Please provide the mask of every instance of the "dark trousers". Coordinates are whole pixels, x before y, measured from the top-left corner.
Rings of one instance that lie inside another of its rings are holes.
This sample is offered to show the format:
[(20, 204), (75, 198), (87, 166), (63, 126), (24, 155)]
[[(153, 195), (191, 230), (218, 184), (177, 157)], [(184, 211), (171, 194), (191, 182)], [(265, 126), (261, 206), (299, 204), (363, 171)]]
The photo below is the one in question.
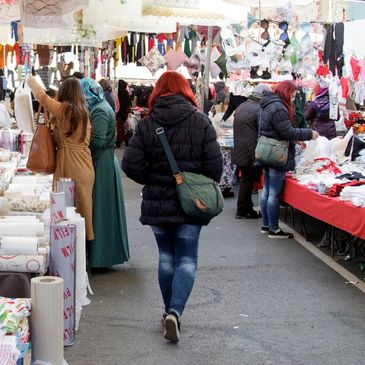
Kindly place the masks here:
[(238, 167), (242, 175), (243, 175), (241, 179), (240, 184), (239, 193), (237, 203), (237, 210), (236, 214), (240, 215), (244, 215), (250, 212), (252, 212), (253, 208), (252, 195), (253, 188), (255, 181), (259, 181), (261, 175), (262, 167), (244, 167), (240, 166), (242, 167)]

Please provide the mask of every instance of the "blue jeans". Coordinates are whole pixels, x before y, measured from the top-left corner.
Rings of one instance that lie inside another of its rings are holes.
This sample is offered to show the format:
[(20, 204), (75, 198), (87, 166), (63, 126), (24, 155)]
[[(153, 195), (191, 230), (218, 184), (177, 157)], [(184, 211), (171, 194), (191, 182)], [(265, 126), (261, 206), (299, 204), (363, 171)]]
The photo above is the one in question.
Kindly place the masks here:
[(264, 172), (264, 186), (262, 195), (261, 200), (261, 210), (263, 221), (263, 226), (268, 227), (270, 231), (276, 231), (279, 227), (278, 222), (279, 218), (280, 198), (281, 194), (283, 190), (286, 171), (283, 169), (265, 167)]
[(194, 284), (197, 267), (199, 238), (201, 229), (201, 225), (184, 224), (179, 225), (161, 226), (151, 226), (157, 242), (159, 251), (159, 259), (158, 276), (159, 284), (165, 307), (167, 313), (172, 311), (181, 316)]

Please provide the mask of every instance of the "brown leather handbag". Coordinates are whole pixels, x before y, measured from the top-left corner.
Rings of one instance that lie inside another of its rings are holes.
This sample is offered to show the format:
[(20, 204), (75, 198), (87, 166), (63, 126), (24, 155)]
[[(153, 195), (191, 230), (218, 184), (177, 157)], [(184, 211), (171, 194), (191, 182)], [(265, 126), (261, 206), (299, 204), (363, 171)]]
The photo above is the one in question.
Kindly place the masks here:
[[(28, 159), (26, 167), (33, 172), (43, 174), (52, 174), (55, 169), (55, 148), (52, 135), (48, 118), (48, 113), (40, 102), (38, 113), (35, 120), (36, 124), (36, 128), (33, 137), (31, 145)], [(44, 120), (40, 122), (40, 115), (43, 107)]]

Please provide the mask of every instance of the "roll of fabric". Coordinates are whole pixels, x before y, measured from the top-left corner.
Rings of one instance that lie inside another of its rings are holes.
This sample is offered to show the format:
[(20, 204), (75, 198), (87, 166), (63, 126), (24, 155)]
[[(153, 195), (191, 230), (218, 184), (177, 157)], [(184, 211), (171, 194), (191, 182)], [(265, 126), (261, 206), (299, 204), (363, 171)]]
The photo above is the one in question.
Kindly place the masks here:
[(75, 191), (76, 187), (75, 185), (75, 181), (69, 178), (60, 178), (57, 182), (57, 191), (60, 192), (64, 192), (65, 194), (65, 199), (66, 207), (74, 207), (75, 205)]
[(66, 206), (65, 193), (63, 192), (51, 192), (50, 195), (50, 223), (52, 224), (57, 222), (57, 221), (66, 219)]
[(39, 241), (37, 237), (0, 237), (0, 255), (37, 255), (38, 253)]
[(47, 259), (47, 255), (0, 255), (0, 271), (13, 272), (40, 273), (38, 274), (44, 275), (48, 268)]
[(31, 321), (32, 323), (32, 362), (39, 360), (56, 365), (63, 365), (63, 295), (64, 283), (62, 278), (56, 277), (44, 277), (31, 278), (31, 289), (32, 311)]
[(0, 231), (2, 237), (11, 236), (31, 237), (38, 236), (44, 236), (44, 226), (43, 222), (37, 221), (25, 221), (21, 223), (21, 230), (20, 227), (19, 221), (14, 220), (12, 221), (0, 221)]
[(76, 226), (65, 222), (51, 224), (50, 229), (51, 255), (50, 270), (50, 274), (56, 276), (63, 278), (64, 282), (64, 292), (63, 296), (64, 300), (64, 337), (64, 346), (70, 346), (74, 344), (75, 340), (75, 278), (76, 256)]

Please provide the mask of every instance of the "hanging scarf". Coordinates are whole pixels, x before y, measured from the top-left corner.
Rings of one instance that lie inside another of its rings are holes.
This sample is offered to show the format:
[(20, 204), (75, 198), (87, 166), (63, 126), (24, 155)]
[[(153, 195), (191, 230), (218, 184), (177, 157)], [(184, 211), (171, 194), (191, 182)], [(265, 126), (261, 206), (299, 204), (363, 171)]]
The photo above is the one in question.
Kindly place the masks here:
[(84, 78), (80, 80), (83, 91), (88, 105), (88, 109), (91, 110), (95, 105), (103, 100), (104, 94), (103, 90), (99, 83), (98, 83), (94, 80), (90, 78)]

